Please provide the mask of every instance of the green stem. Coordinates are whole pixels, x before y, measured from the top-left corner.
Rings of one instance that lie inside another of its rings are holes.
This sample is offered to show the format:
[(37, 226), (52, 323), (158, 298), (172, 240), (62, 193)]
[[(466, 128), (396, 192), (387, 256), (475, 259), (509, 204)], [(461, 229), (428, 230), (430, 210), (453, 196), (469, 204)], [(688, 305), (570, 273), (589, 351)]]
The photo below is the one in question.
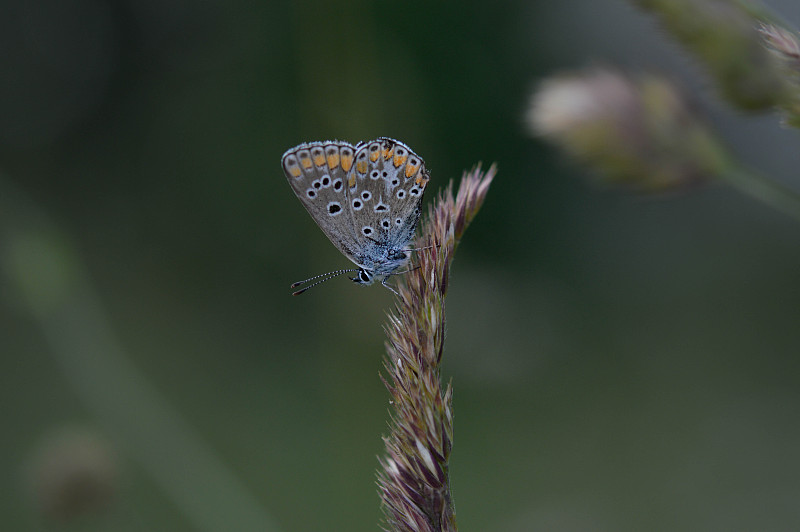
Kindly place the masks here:
[(731, 164), (717, 176), (730, 185), (770, 206), (791, 216), (800, 221), (800, 193), (780, 183), (764, 177), (749, 169), (739, 165)]
[(151, 383), (133, 361), (117, 338), (89, 276), (68, 236), (31, 200), (0, 175), (0, 281), (13, 289), (19, 308), (27, 310), (30, 320), (39, 326), (56, 364), (63, 372), (65, 380), (112, 439), (144, 468), (189, 521), (193, 530), (208, 532), (223, 530), (253, 530), (274, 532), (280, 529), (262, 503), (218, 456), (215, 451)]

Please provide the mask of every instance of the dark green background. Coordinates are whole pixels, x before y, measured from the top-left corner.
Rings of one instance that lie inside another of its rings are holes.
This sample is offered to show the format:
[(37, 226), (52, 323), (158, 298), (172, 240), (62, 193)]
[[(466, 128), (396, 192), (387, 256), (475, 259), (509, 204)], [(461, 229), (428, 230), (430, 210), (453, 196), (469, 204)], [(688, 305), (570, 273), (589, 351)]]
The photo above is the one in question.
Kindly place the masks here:
[[(523, 119), (530, 92), (544, 76), (600, 60), (677, 76), (742, 160), (799, 189), (800, 138), (772, 116), (750, 117), (725, 110), (697, 65), (685, 59), (651, 19), (618, 2), (247, 2), (41, 0), (3, 3), (0, 14), (0, 193), (6, 196), (2, 247), (37, 224), (52, 225), (88, 281), (106, 330), (87, 317), (83, 334), (105, 346), (107, 331), (152, 390), (157, 411), (177, 411), (195, 440), (207, 445), (283, 531), (375, 530), (380, 516), (373, 477), (388, 418), (388, 396), (379, 379), (383, 349), (382, 318), (393, 297), (381, 287), (362, 289), (341, 278), (298, 298), (290, 297), (290, 282), (349, 265), (314, 225), (285, 182), (278, 160), (285, 150), (303, 141), (391, 136), (404, 141), (425, 159), (432, 175), (428, 196), (479, 161), (499, 163), (499, 175), (456, 257), (449, 294), (445, 374), (455, 388), (455, 440), (450, 476), (461, 530), (788, 530), (800, 527), (800, 224), (720, 184), (669, 197), (645, 198), (599, 188), (550, 148), (527, 135)], [(170, 462), (172, 427), (161, 431), (116, 375), (97, 370), (92, 400), (71, 375), (69, 353), (23, 304), (12, 276), (2, 275), (0, 307), (0, 528), (7, 530), (198, 530), (190, 511), (163, 489), (125, 429), (131, 411), (152, 432), (137, 434)], [(62, 525), (39, 515), (25, 479), (39, 446), (64, 427), (80, 427), (106, 438), (118, 461), (116, 496), (107, 510)], [(202, 505), (232, 530), (251, 530), (237, 503), (213, 496)], [(800, 20), (797, 6), (775, 3), (786, 14)], [(188, 483), (206, 483), (202, 474), (188, 470)], [(66, 312), (80, 324), (85, 307)], [(121, 401), (128, 413), (105, 410)]]

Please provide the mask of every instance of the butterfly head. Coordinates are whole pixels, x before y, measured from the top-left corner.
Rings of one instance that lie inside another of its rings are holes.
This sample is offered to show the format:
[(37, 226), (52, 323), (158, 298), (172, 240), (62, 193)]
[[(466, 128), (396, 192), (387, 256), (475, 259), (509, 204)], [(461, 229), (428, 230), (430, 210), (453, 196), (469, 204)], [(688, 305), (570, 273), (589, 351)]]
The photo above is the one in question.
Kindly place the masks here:
[(373, 284), (376, 279), (375, 272), (364, 268), (359, 268), (356, 276), (351, 278), (353, 282), (367, 286)]

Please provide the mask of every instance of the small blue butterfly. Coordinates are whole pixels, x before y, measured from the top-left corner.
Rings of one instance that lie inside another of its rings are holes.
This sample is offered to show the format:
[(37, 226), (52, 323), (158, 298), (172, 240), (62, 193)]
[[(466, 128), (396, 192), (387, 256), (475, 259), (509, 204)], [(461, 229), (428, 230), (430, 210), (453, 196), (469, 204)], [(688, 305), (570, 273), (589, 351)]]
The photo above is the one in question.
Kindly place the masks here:
[(430, 177), (423, 160), (404, 144), (391, 138), (381, 137), (374, 141), (362, 142), (354, 146), (344, 141), (330, 141), (305, 143), (290, 149), (282, 156), (282, 167), (293, 190), (311, 216), (334, 245), (349, 259), (357, 265), (357, 269), (340, 270), (316, 276), (293, 284), (292, 289), (318, 278), (324, 278), (295, 292), (295, 296), (316, 285), (345, 272), (358, 272), (352, 281), (368, 286), (376, 281), (395, 292), (385, 281), (409, 263), (411, 249), (407, 247), (413, 239), (419, 217), (423, 194)]

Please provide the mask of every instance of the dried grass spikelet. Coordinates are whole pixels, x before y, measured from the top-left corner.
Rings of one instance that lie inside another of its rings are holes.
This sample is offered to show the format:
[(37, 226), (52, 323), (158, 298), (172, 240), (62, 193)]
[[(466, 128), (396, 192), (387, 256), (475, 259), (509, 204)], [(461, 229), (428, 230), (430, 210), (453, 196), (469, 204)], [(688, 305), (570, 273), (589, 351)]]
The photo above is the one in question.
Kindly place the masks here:
[(712, 132), (697, 115), (682, 93), (668, 80), (650, 75), (632, 77), (609, 68), (592, 68), (576, 72), (562, 74), (546, 79), (532, 95), (530, 108), (526, 116), (531, 132), (554, 143), (579, 162), (595, 170), (601, 182), (628, 187), (641, 192), (661, 192), (679, 190), (717, 176), (729, 166), (727, 154)]
[[(694, 184), (712, 181), (722, 181), (780, 211), (800, 219), (800, 194), (793, 189), (742, 166), (721, 141), (715, 131), (704, 122), (685, 95), (668, 79), (651, 75), (629, 76), (611, 69), (594, 68), (581, 71), (556, 75), (544, 80), (532, 95), (530, 107), (525, 118), (532, 133), (549, 141), (581, 164), (592, 170), (600, 183), (619, 186), (642, 193), (659, 193), (689, 190)], [(786, 106), (787, 124), (800, 126), (800, 103), (795, 114)], [(791, 55), (792, 44), (787, 40), (784, 44)]]
[(796, 70), (800, 71), (800, 45), (795, 34), (788, 29), (777, 25), (762, 23), (759, 29), (761, 35), (764, 43), (772, 51), (777, 54), (780, 59)]
[(774, 24), (768, 24), (762, 23), (759, 30), (765, 46), (778, 60), (785, 81), (789, 89), (780, 104), (780, 108), (783, 114), (784, 123), (792, 127), (800, 127), (800, 44), (796, 33), (784, 27)]
[(762, 45), (757, 27), (759, 21), (747, 3), (734, 0), (632, 0), (632, 3), (653, 14), (658, 18), (663, 28), (700, 62), (714, 80), (720, 94), (734, 107), (748, 111), (769, 111), (783, 103), (791, 89), (778, 63)]
[(93, 430), (75, 427), (65, 427), (46, 436), (32, 454), (26, 473), (32, 498), (42, 515), (55, 523), (65, 525), (84, 516), (98, 513), (110, 506), (119, 487), (118, 459), (111, 444)]
[(387, 356), (384, 362), (390, 379), (384, 381), (392, 396), (393, 410), (390, 435), (384, 437), (386, 456), (382, 458), (378, 478), (386, 529), (392, 531), (456, 531), (455, 516), (449, 485), (448, 463), (453, 439), (453, 429), (451, 408), (452, 388), (449, 383), (443, 391), (439, 376), (439, 369), (442, 358), (445, 332), (445, 311), (444, 302), (449, 282), (449, 271), (454, 251), (467, 227), (480, 208), (497, 170), (494, 165), (484, 174), (479, 166), (464, 175), (454, 199), (452, 181), (431, 207), (417, 243), (417, 267), (402, 278), (395, 310), (387, 316)]

